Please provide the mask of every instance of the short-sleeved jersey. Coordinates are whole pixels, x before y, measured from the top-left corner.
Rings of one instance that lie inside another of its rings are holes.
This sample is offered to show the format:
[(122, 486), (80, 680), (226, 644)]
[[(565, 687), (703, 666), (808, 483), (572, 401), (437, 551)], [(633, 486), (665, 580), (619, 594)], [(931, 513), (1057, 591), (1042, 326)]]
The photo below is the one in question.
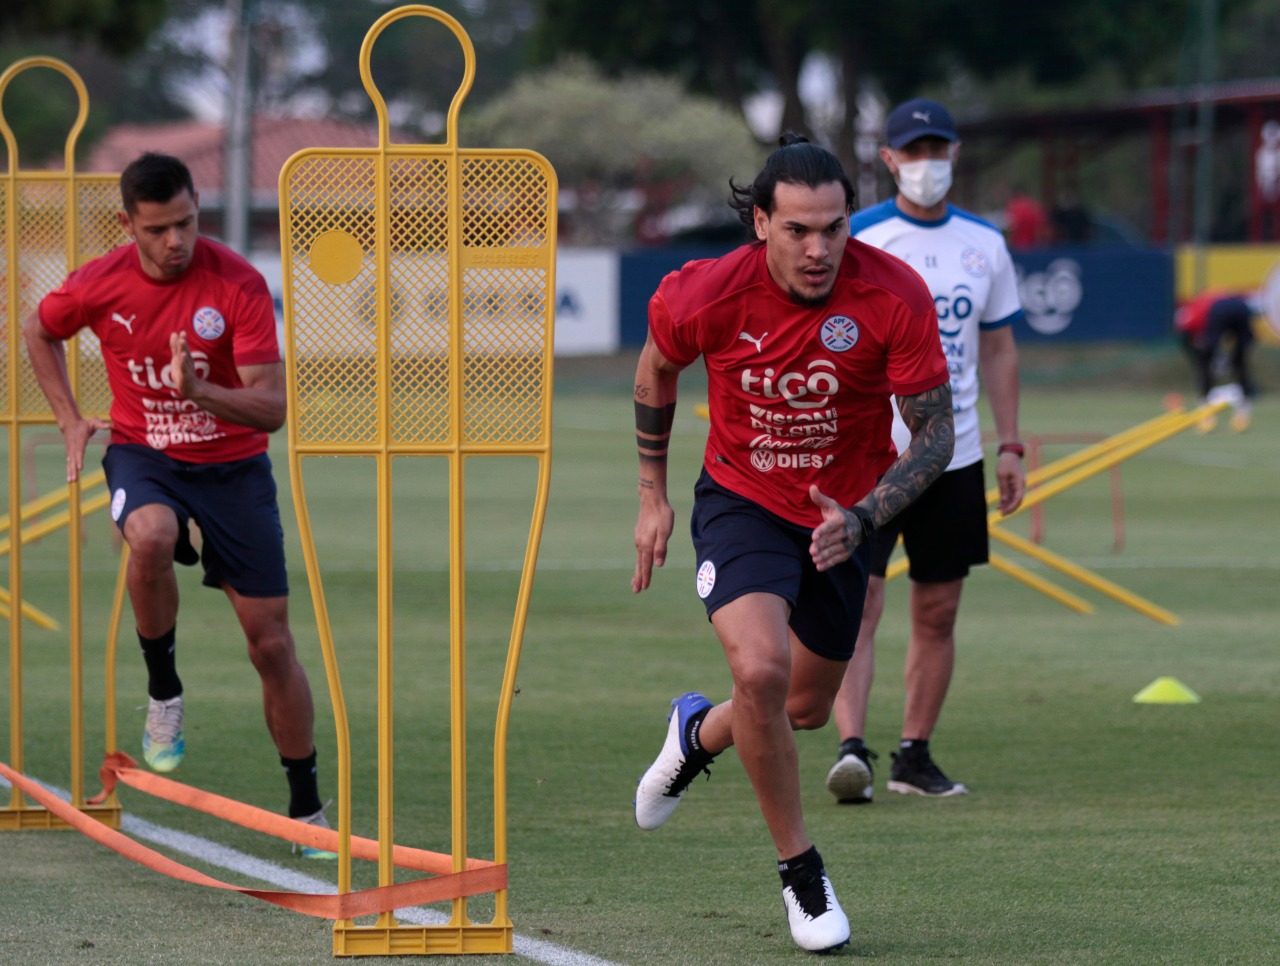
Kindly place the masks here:
[[(924, 279), (936, 303), (939, 333), (950, 371), (956, 435), (954, 455), (949, 470), (977, 463), (982, 457), (981, 431), (977, 407), (979, 392), (979, 332), (1010, 325), (1022, 316), (1015, 268), (1000, 230), (964, 210), (948, 205), (945, 216), (937, 221), (923, 221), (906, 216), (891, 199), (855, 214), (851, 220), (851, 234), (859, 240), (903, 259)], [(909, 434), (898, 417), (893, 430), (896, 444), (902, 446)]]
[(896, 457), (890, 436), (890, 393), (912, 396), (943, 384), (948, 376), (939, 344), (933, 302), (921, 281), (906, 265), (864, 244), (848, 240), (830, 298), (818, 306), (797, 305), (767, 272), (765, 245), (746, 245), (718, 259), (691, 262), (664, 279), (649, 304), (649, 326), (655, 344), (666, 359), (684, 367), (702, 355), (707, 372), (710, 428), (703, 464), (713, 480), (799, 526), (817, 526), (822, 517), (807, 493), (811, 483), (846, 507), (863, 497)]
[(1249, 301), (1249, 293), (1223, 288), (1205, 290), (1187, 302), (1176, 311), (1175, 318), (1175, 330), (1198, 340), (1206, 330), (1212, 308), (1217, 302), (1228, 299)]
[(111, 393), (112, 441), (144, 444), (186, 462), (211, 463), (241, 459), (267, 451), (267, 433), (221, 419), (177, 394), (169, 372), (171, 333), (185, 332), (198, 375), (225, 388), (242, 386), (236, 367), (280, 363), (272, 298), (261, 274), (228, 246), (198, 237), (188, 269), (172, 280), (156, 280), (143, 272), (135, 244), (124, 245), (74, 271), (59, 288), (42, 299), (38, 310), (41, 324), (51, 336), (67, 339), (87, 327), (100, 339)]

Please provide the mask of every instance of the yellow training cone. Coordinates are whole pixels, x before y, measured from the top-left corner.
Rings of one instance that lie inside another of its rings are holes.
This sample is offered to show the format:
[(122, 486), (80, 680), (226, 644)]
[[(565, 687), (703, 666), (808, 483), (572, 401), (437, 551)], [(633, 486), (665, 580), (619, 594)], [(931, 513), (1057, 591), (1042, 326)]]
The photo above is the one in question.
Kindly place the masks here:
[(1159, 677), (1149, 685), (1134, 696), (1133, 701), (1139, 703), (1172, 704), (1181, 704), (1200, 703), (1200, 697), (1184, 684), (1172, 677)]

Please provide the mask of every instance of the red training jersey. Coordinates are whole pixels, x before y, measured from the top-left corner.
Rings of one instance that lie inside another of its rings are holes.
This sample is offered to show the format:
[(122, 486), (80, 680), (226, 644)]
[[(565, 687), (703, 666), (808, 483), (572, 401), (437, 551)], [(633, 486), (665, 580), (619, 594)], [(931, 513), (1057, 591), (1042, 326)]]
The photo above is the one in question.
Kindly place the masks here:
[(671, 362), (685, 367), (702, 354), (708, 374), (710, 429), (704, 460), (706, 471), (721, 485), (796, 524), (816, 527), (822, 516), (807, 494), (811, 482), (846, 508), (862, 498), (897, 457), (891, 438), (890, 394), (912, 396), (946, 383), (950, 377), (938, 337), (933, 298), (921, 278), (903, 261), (854, 239), (848, 240), (831, 296), (820, 306), (798, 305), (768, 274), (765, 245), (746, 245), (718, 259), (691, 262), (664, 279), (649, 304), (649, 328), (658, 350)]
[(195, 463), (225, 462), (257, 455), (268, 448), (268, 433), (219, 418), (177, 394), (169, 372), (171, 334), (185, 331), (197, 374), (225, 388), (242, 386), (236, 367), (280, 363), (272, 297), (260, 272), (227, 246), (201, 237), (197, 239), (188, 269), (174, 279), (156, 280), (143, 271), (135, 245), (130, 243), (84, 265), (41, 301), (38, 311), (41, 324), (50, 335), (67, 340), (82, 328), (90, 328), (100, 341), (113, 400), (110, 411), (112, 443), (139, 443), (163, 451), (177, 459)]
[(1247, 293), (1219, 288), (1206, 290), (1191, 299), (1178, 309), (1175, 315), (1175, 330), (1197, 339), (1201, 337), (1207, 325), (1210, 311), (1215, 303), (1226, 298), (1247, 298)]

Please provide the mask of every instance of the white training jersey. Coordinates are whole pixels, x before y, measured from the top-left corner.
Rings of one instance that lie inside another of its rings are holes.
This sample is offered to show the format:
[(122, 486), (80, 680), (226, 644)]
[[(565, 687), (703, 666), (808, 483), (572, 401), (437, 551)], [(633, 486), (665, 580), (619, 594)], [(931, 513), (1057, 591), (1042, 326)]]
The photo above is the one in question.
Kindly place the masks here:
[[(979, 379), (978, 370), (979, 332), (1009, 325), (1022, 316), (1018, 295), (1016, 271), (1003, 236), (996, 227), (950, 204), (940, 221), (922, 221), (904, 214), (891, 199), (857, 213), (851, 218), (851, 234), (859, 240), (903, 259), (923, 278), (934, 298), (941, 341), (951, 376), (955, 430), (955, 449), (948, 471), (977, 463), (982, 457), (981, 431), (978, 414)], [(893, 438), (900, 453), (911, 437), (894, 405)]]

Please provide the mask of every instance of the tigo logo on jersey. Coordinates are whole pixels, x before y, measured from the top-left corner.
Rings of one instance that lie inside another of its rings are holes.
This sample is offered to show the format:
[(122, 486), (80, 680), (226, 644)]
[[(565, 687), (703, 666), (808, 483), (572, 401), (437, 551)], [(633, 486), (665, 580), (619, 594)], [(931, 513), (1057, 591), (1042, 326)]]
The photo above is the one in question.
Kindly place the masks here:
[(975, 248), (966, 248), (961, 255), (961, 266), (968, 275), (975, 278), (980, 278), (986, 275), (988, 267), (986, 257), (983, 252)]
[(716, 577), (716, 571), (714, 563), (705, 559), (699, 567), (696, 577), (696, 588), (700, 599), (706, 599), (714, 588)]
[(225, 331), (225, 320), (217, 309), (205, 306), (197, 310), (192, 319), (192, 325), (196, 334), (208, 341), (217, 340)]
[(845, 316), (832, 316), (824, 321), (821, 328), (821, 340), (824, 346), (831, 351), (838, 353), (842, 353), (852, 348), (857, 344), (859, 337), (859, 331), (855, 321)]

